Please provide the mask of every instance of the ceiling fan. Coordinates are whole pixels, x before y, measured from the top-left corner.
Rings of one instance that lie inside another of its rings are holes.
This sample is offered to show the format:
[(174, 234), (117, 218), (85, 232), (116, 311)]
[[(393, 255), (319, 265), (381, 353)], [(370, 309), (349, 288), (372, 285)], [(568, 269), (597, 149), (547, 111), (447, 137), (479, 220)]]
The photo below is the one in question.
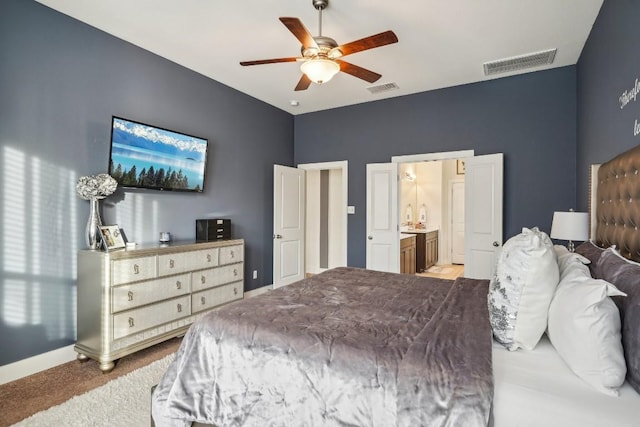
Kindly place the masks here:
[(288, 17), (279, 17), (280, 20), (302, 44), (301, 51), (301, 57), (290, 57), (240, 62), (240, 65), (245, 66), (298, 61), (302, 62), (301, 69), (303, 74), (296, 87), (295, 91), (306, 90), (312, 82), (319, 84), (326, 83), (336, 74), (341, 71), (371, 83), (377, 81), (382, 75), (339, 59), (347, 55), (374, 48), (398, 42), (398, 38), (391, 30), (340, 45), (333, 38), (322, 36), (322, 12), (328, 5), (329, 0), (312, 0), (312, 4), (319, 13), (319, 35), (313, 37), (298, 18)]

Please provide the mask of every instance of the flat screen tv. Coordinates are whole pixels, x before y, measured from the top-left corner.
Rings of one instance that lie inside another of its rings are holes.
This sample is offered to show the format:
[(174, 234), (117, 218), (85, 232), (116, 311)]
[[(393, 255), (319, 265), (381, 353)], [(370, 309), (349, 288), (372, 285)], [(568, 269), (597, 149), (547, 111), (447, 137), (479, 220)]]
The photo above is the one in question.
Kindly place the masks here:
[(113, 116), (112, 119), (109, 173), (122, 187), (153, 189), (157, 190), (203, 192), (207, 155), (208, 141), (205, 139)]

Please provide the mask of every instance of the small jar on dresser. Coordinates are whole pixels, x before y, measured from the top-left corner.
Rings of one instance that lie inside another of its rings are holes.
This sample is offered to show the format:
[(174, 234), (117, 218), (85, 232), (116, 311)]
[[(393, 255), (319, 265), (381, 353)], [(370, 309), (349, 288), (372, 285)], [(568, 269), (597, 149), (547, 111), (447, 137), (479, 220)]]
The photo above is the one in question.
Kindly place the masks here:
[(196, 319), (216, 307), (243, 298), (244, 286), (244, 240), (238, 239), (214, 242), (164, 245), (108, 252), (89, 250), (79, 251), (77, 266), (77, 342), (74, 348), (79, 360), (94, 359), (98, 361), (103, 372), (111, 372), (117, 359), (152, 345), (183, 334)]

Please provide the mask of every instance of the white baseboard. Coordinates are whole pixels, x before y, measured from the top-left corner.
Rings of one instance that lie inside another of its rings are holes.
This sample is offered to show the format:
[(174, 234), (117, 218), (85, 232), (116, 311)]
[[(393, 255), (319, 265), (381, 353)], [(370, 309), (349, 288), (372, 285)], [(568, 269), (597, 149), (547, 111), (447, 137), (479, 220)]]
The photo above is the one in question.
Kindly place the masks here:
[(271, 290), (273, 289), (273, 285), (267, 285), (244, 293), (244, 298), (249, 298), (257, 296), (266, 293)]
[(73, 345), (67, 346), (15, 362), (0, 367), (0, 385), (13, 381), (62, 364), (72, 361), (76, 359), (77, 354), (73, 349)]
[[(13, 381), (68, 362), (76, 359), (77, 354), (73, 349), (73, 345), (61, 348), (12, 363), (0, 367), (0, 385)], [(268, 292), (273, 289), (273, 285), (267, 285), (244, 293), (244, 298), (250, 298)]]

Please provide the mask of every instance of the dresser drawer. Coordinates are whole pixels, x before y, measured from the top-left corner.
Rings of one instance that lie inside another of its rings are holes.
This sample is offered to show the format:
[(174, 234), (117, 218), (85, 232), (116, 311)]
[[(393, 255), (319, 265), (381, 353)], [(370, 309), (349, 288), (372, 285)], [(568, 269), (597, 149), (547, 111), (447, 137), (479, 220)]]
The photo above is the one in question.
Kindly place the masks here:
[(219, 265), (223, 265), (233, 263), (242, 262), (244, 253), (243, 252), (243, 245), (235, 245), (233, 246), (228, 246), (219, 248)]
[(239, 299), (243, 299), (243, 281), (232, 283), (220, 286), (196, 293), (192, 294), (192, 312), (195, 313), (205, 310)]
[(115, 285), (144, 280), (156, 277), (156, 256), (150, 256), (132, 259), (113, 260), (112, 264), (112, 285)]
[(128, 311), (113, 315), (113, 336), (115, 340), (165, 323), (168, 323), (183, 317), (189, 316), (191, 312), (191, 295), (186, 295), (181, 297)]
[(150, 281), (115, 287), (112, 288), (112, 312), (114, 313), (182, 295), (190, 293), (190, 274), (183, 274)]
[(206, 289), (228, 283), (243, 280), (243, 264), (234, 264), (230, 265), (224, 266), (192, 273), (192, 290), (193, 292)]
[(218, 247), (209, 249), (183, 253), (177, 253), (162, 255), (158, 255), (158, 265), (159, 275), (162, 276), (185, 272), (193, 270), (214, 267), (218, 265)]
[(211, 248), (211, 249), (195, 251), (191, 253), (193, 261), (193, 269), (204, 269), (219, 266), (219, 248)]
[(168, 254), (158, 255), (158, 275), (163, 276), (175, 274), (184, 272), (189, 271), (190, 263), (191, 263), (190, 258), (191, 253), (172, 253)]

